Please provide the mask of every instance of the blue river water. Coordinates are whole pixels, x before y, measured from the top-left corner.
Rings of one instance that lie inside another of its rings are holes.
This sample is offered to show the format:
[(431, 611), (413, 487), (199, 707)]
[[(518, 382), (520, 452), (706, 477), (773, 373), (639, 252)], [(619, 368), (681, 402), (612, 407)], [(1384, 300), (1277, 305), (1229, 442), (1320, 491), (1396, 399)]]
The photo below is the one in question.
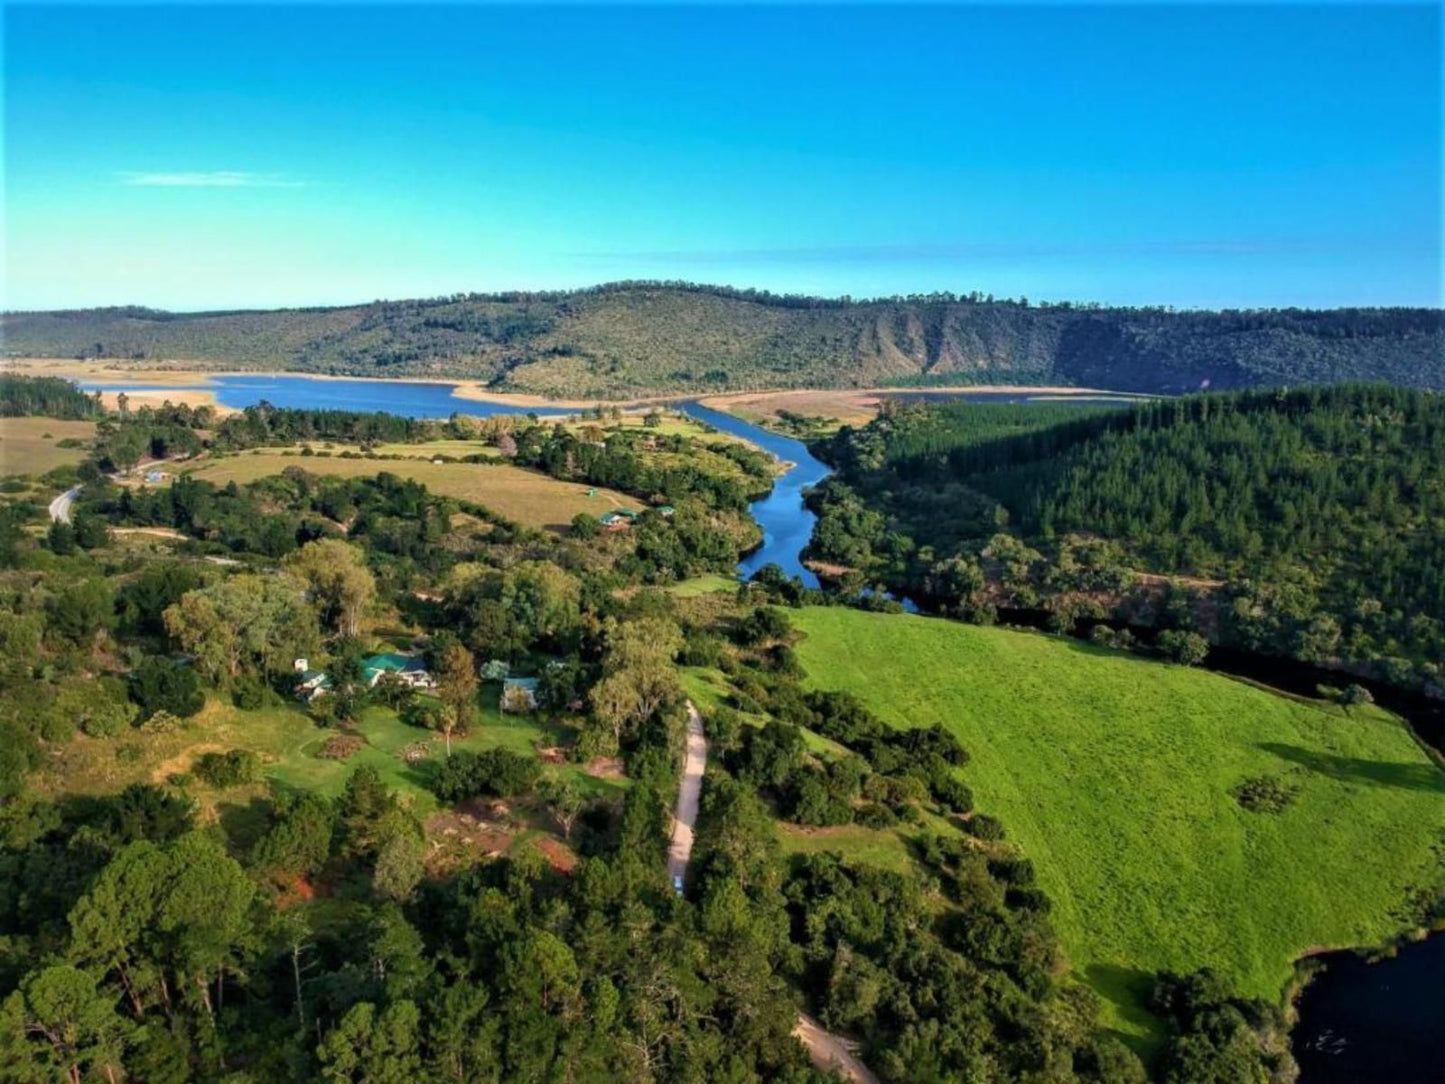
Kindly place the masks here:
[[(459, 411), (476, 417), (517, 412), (515, 407), (486, 401), (457, 397), (449, 384), (408, 381), (355, 380), (279, 375), (260, 374), (217, 376), (205, 382), (187, 386), (186, 390), (206, 390), (214, 393), (218, 404), (238, 410), (265, 400), (276, 407), (307, 409), (342, 409), (366, 412), (381, 411), (416, 418), (444, 418)], [(80, 381), (80, 386), (86, 391), (154, 391), (181, 390), (179, 385), (171, 388), (133, 383)]]

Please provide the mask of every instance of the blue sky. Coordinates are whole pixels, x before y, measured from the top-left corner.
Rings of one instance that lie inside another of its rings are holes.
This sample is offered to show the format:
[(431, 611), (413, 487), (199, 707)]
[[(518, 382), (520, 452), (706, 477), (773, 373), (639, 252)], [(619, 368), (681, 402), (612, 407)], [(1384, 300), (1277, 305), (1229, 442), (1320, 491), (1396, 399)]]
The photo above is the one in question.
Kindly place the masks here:
[(945, 289), (1037, 298), (1204, 306), (1440, 303), (1441, 8), (1344, 6), (506, 7), (497, 6), (135, 7), (108, 5), (5, 8), (5, 307), (27, 308), (134, 303), (181, 309), (335, 303), (488, 289), (562, 287), (641, 276), (856, 296)]

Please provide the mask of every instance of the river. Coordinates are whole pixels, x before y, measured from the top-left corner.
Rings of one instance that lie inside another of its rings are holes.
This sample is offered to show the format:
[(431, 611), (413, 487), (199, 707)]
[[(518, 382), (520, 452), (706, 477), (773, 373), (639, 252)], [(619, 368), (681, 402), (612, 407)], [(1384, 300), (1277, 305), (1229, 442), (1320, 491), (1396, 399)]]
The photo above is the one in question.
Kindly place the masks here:
[[(1389, 1079), (1404, 1084), (1445, 1079), (1445, 934), (1405, 946), (1396, 956), (1372, 965), (1347, 952), (1325, 956), (1327, 967), (1302, 993), (1292, 1043), (1302, 1069), (1301, 1084), (1353, 1084), (1357, 1081)], [(205, 385), (223, 405), (241, 410), (264, 399), (276, 406), (381, 411), (416, 417), (446, 417), (455, 412), (481, 416), (519, 412), (514, 406), (455, 397), (449, 385), (399, 381), (389, 382), (262, 375), (217, 377)], [(742, 561), (738, 571), (746, 577), (770, 562), (814, 588), (818, 577), (803, 565), (800, 556), (810, 539), (816, 516), (803, 505), (803, 491), (826, 477), (830, 468), (809, 453), (805, 444), (690, 400), (675, 404), (693, 418), (758, 445), (792, 467), (778, 478), (770, 494), (749, 506), (763, 533), (762, 545)], [(1281, 681), (1278, 662), (1219, 659), (1219, 668), (1252, 676), (1252, 667), (1270, 668), (1276, 682)], [(982, 401), (1017, 401), (1019, 396), (962, 392), (933, 398), (963, 398)], [(168, 390), (156, 386), (82, 383), (87, 390)], [(1434, 742), (1441, 740), (1424, 719), (1415, 720)], [(1299, 678), (1315, 683), (1324, 679), (1312, 673)], [(1300, 691), (1313, 694), (1313, 683)]]

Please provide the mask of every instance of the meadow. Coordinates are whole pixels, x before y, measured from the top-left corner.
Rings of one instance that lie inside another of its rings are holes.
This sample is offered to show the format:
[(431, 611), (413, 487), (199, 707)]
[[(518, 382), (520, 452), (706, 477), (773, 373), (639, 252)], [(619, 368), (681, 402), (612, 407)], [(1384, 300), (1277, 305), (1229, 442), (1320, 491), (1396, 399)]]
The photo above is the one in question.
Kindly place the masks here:
[[(788, 614), (804, 637), (796, 649), (810, 688), (849, 689), (890, 724), (905, 727), (942, 723), (956, 733), (973, 758), (963, 772), (981, 811), (997, 816), (1037, 869), (1039, 882), (1054, 902), (1052, 918), (1073, 970), (1105, 996), (1111, 1024), (1130, 1037), (1148, 1036), (1155, 1025), (1142, 1005), (1154, 972), (1213, 967), (1245, 994), (1277, 1000), (1301, 955), (1333, 948), (1379, 945), (1403, 931), (1410, 892), (1440, 882), (1439, 844), (1445, 831), (1445, 778), (1400, 720), (1374, 707), (1344, 708), (1286, 697), (1228, 678), (1036, 634), (909, 616), (868, 614), (840, 608), (810, 608)], [(1240, 783), (1265, 775), (1298, 789), (1296, 799), (1281, 813), (1250, 812), (1231, 793)]]
[(57, 467), (82, 462), (87, 451), (80, 447), (62, 448), (57, 445), (62, 440), (90, 441), (95, 435), (95, 423), (88, 421), (70, 421), (36, 417), (0, 417), (0, 475), (41, 475)]
[[(289, 703), (243, 711), (213, 696), (201, 712), (172, 733), (154, 734), (138, 730), (113, 738), (91, 738), (81, 734), (57, 750), (34, 780), (37, 793), (95, 795), (111, 793), (137, 782), (161, 783), (184, 776), (186, 790), (208, 814), (220, 814), (271, 787), (339, 796), (349, 775), (360, 766), (374, 767), (386, 784), (422, 818), (439, 808), (428, 782), (446, 753), (441, 737), (402, 722), (394, 711), (377, 705), (367, 708), (350, 732), (363, 738), (364, 745), (344, 761), (321, 756), (327, 742), (341, 731), (317, 725), (298, 705)], [(465, 735), (452, 738), (453, 751), (503, 748), (526, 756), (558, 742), (559, 736), (535, 716), (503, 716), (498, 709), (496, 688), (486, 687), (477, 721)], [(253, 786), (217, 790), (188, 775), (201, 754), (234, 749), (253, 751), (261, 761), (262, 781)], [(586, 794), (615, 789), (622, 782), (595, 778), (572, 764), (560, 764), (550, 769), (573, 779)], [(410, 761), (402, 755), (409, 747), (425, 747), (427, 756)]]
[(424, 460), (343, 459), (332, 456), (302, 456), (269, 451), (258, 454), (244, 453), (200, 462), (191, 473), (221, 486), (231, 481), (243, 484), (296, 467), (311, 473), (353, 478), (372, 477), (383, 471), (418, 481), (435, 494), (478, 503), (512, 521), (535, 528), (565, 530), (578, 513), (600, 514), (614, 507), (638, 507), (638, 501), (620, 492), (556, 479), (541, 473), (506, 464), (434, 463)]

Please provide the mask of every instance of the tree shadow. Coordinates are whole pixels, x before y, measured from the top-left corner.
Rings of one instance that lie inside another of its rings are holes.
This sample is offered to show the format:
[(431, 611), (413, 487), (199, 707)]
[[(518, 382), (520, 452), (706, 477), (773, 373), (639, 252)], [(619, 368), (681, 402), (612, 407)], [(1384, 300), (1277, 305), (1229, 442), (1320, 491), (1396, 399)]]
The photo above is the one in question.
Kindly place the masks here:
[(1111, 1034), (1126, 1045), (1147, 1062), (1157, 1050), (1162, 1038), (1162, 1025), (1160, 1020), (1146, 1009), (1155, 981), (1154, 975), (1141, 969), (1111, 964), (1096, 963), (1084, 968), (1084, 975), (1091, 986), (1117, 1010), (1118, 1017), (1134, 1028), (1130, 1033), (1111, 1029)]
[(229, 802), (218, 805), (218, 818), (221, 829), (234, 850), (240, 852), (248, 851), (265, 833), (271, 822), (271, 803), (260, 797), (252, 797), (244, 804)]
[(1302, 766), (1311, 771), (1340, 781), (1445, 794), (1445, 773), (1432, 764), (1423, 762), (1401, 762), (1379, 761), (1333, 755), (1282, 743), (1264, 742), (1258, 747), (1283, 759)]

